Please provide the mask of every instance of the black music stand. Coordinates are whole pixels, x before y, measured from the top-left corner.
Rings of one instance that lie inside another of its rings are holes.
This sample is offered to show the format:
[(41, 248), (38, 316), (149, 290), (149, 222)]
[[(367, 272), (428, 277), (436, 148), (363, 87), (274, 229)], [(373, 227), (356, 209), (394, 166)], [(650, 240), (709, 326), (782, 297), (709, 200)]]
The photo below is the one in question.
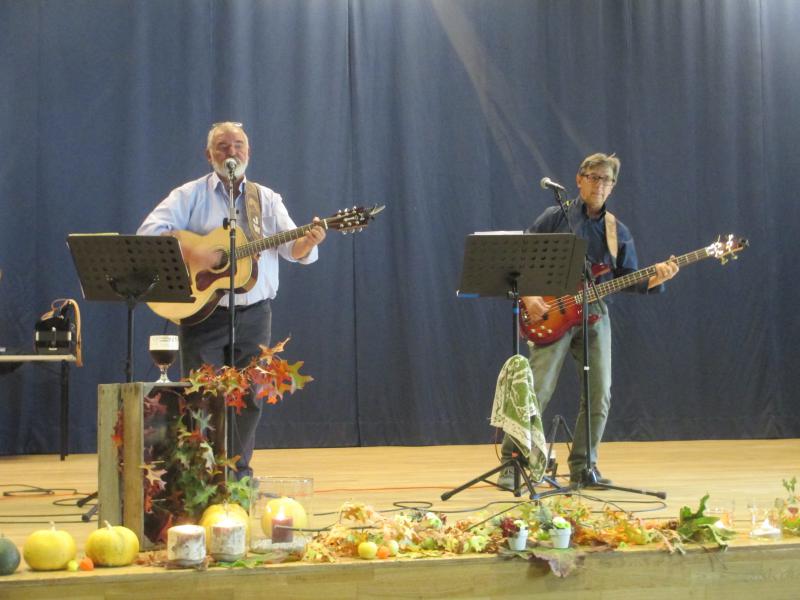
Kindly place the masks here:
[[(127, 308), (127, 340), (126, 383), (133, 383), (133, 333), (134, 321), (133, 312), (137, 302), (192, 302), (188, 272), (182, 257), (178, 240), (169, 236), (148, 236), (105, 234), (69, 234), (67, 240), (79, 278), (84, 299), (92, 301), (125, 301)], [(81, 517), (84, 522), (89, 522), (99, 507), (96, 503)], [(96, 491), (76, 503), (81, 507), (98, 496)]]
[(193, 302), (187, 268), (182, 257), (178, 240), (169, 236), (149, 236), (106, 234), (69, 234), (67, 240), (79, 278), (84, 299), (96, 301), (125, 301), (128, 310), (126, 382), (133, 382), (133, 312), (137, 302)]
[[(513, 355), (519, 354), (519, 296), (544, 295), (558, 296), (570, 293), (577, 287), (581, 276), (587, 241), (570, 234), (487, 233), (467, 235), (464, 255), (461, 282), (458, 295), (462, 297), (506, 297), (512, 301)], [(488, 478), (509, 466), (514, 469), (514, 496), (520, 496), (523, 485), (527, 486), (532, 499), (535, 493), (534, 487), (520, 459), (515, 453), (510, 460), (458, 487), (443, 494), (441, 498), (444, 502), (457, 493), (480, 482), (485, 482), (505, 490)], [(552, 485), (557, 486), (554, 480), (548, 480)]]

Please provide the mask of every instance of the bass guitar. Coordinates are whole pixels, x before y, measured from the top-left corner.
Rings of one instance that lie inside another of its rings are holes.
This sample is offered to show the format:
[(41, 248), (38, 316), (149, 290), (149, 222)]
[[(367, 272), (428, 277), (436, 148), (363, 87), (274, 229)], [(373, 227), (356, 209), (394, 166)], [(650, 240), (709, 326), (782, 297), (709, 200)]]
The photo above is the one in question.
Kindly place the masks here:
[[(194, 300), (190, 303), (175, 303), (151, 302), (147, 305), (158, 315), (179, 324), (190, 325), (201, 322), (210, 315), (227, 292), (230, 285), (229, 230), (220, 227), (204, 235), (183, 231), (174, 232), (182, 246), (192, 249), (205, 249), (221, 252), (222, 258), (219, 266), (211, 269), (201, 268), (190, 258), (186, 261)], [(345, 233), (361, 231), (385, 206), (357, 207), (341, 210), (332, 216), (294, 229), (280, 232), (254, 241), (248, 241), (245, 235), (237, 236), (234, 259), (236, 266), (234, 280), (236, 294), (248, 291), (255, 285), (258, 274), (256, 254), (305, 236), (310, 229), (318, 225), (325, 229)], [(190, 257), (195, 253), (189, 252)]]
[[(522, 335), (537, 345), (547, 345), (560, 340), (570, 328), (581, 323), (582, 319), (583, 292), (559, 297), (543, 296), (548, 308), (541, 319), (535, 319), (528, 314), (522, 301), (519, 301), (519, 322)], [(731, 258), (736, 259), (738, 253), (748, 246), (748, 239), (735, 239), (733, 235), (728, 235), (723, 242), (721, 237), (711, 244), (705, 247), (678, 257), (675, 262), (681, 267), (708, 258), (719, 259), (723, 265)], [(655, 265), (591, 286), (588, 292), (588, 302), (593, 303), (603, 297), (632, 286), (655, 275)], [(599, 316), (590, 314), (588, 322), (593, 323)]]

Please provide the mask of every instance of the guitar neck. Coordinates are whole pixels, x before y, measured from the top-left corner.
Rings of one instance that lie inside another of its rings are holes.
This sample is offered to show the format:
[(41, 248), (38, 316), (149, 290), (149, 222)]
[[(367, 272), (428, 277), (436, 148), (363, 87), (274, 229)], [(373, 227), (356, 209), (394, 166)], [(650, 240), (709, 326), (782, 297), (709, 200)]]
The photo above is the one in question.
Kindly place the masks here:
[[(588, 294), (589, 302), (594, 302), (601, 298), (632, 286), (644, 280), (656, 275), (655, 264), (648, 267), (604, 282), (591, 287)], [(677, 257), (676, 262), (680, 268), (711, 256), (706, 248), (702, 248)], [(583, 300), (583, 294), (580, 292), (574, 296), (576, 303), (580, 304)]]
[(277, 233), (242, 245), (236, 248), (235, 255), (236, 260), (254, 255), (269, 249), (273, 248), (302, 237), (314, 227), (318, 225), (328, 230), (328, 219), (321, 219), (320, 221), (308, 224), (298, 228)]

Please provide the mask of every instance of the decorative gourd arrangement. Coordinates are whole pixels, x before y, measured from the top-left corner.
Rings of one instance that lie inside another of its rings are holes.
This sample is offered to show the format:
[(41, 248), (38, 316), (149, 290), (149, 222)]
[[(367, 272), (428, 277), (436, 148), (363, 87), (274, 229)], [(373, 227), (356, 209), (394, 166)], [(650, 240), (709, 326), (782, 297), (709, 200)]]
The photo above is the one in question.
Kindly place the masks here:
[(33, 532), (26, 540), (23, 546), (23, 557), (30, 568), (37, 571), (65, 570), (69, 562), (75, 559), (77, 551), (75, 540), (68, 532), (56, 529), (55, 524), (51, 524), (50, 529), (44, 529)]
[(13, 574), (19, 565), (21, 559), (19, 551), (14, 543), (9, 539), (0, 534), (0, 576)]
[(139, 550), (139, 540), (133, 531), (123, 526), (112, 526), (105, 520), (105, 527), (101, 527), (90, 534), (85, 544), (85, 553), (93, 562), (95, 566), (112, 567), (126, 566), (133, 563), (138, 556)]

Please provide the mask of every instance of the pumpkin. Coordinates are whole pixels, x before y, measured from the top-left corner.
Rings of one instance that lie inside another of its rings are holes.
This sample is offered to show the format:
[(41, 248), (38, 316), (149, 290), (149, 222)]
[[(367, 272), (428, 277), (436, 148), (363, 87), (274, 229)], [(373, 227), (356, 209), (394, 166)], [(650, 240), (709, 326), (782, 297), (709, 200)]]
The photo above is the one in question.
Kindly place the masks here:
[(131, 565), (138, 556), (139, 550), (139, 541), (135, 533), (128, 528), (121, 526), (111, 526), (109, 522), (105, 520), (105, 527), (100, 527), (89, 535), (85, 545), (85, 553), (96, 566), (113, 567)]
[(55, 525), (51, 523), (51, 528), (34, 532), (28, 537), (23, 546), (23, 556), (25, 561), (31, 569), (38, 571), (59, 570), (65, 569), (68, 563), (75, 558), (77, 550), (74, 539), (68, 532), (61, 530), (56, 530)]
[(249, 515), (243, 507), (234, 503), (228, 503), (226, 504), (217, 504), (209, 506), (204, 512), (200, 520), (199, 525), (205, 528), (206, 533), (205, 538), (207, 551), (210, 552), (211, 530), (214, 525), (229, 519), (243, 524), (245, 528), (246, 543), (249, 544), (250, 536), (250, 528)]
[(0, 534), (0, 576), (5, 575), (13, 574), (19, 565), (21, 559), (19, 551), (13, 542)]
[(275, 498), (267, 502), (261, 521), (262, 530), (267, 538), (272, 538), (272, 520), (282, 512), (284, 516), (292, 518), (292, 527), (297, 528), (305, 528), (308, 524), (308, 520), (306, 512), (302, 504), (293, 498), (284, 497)]

